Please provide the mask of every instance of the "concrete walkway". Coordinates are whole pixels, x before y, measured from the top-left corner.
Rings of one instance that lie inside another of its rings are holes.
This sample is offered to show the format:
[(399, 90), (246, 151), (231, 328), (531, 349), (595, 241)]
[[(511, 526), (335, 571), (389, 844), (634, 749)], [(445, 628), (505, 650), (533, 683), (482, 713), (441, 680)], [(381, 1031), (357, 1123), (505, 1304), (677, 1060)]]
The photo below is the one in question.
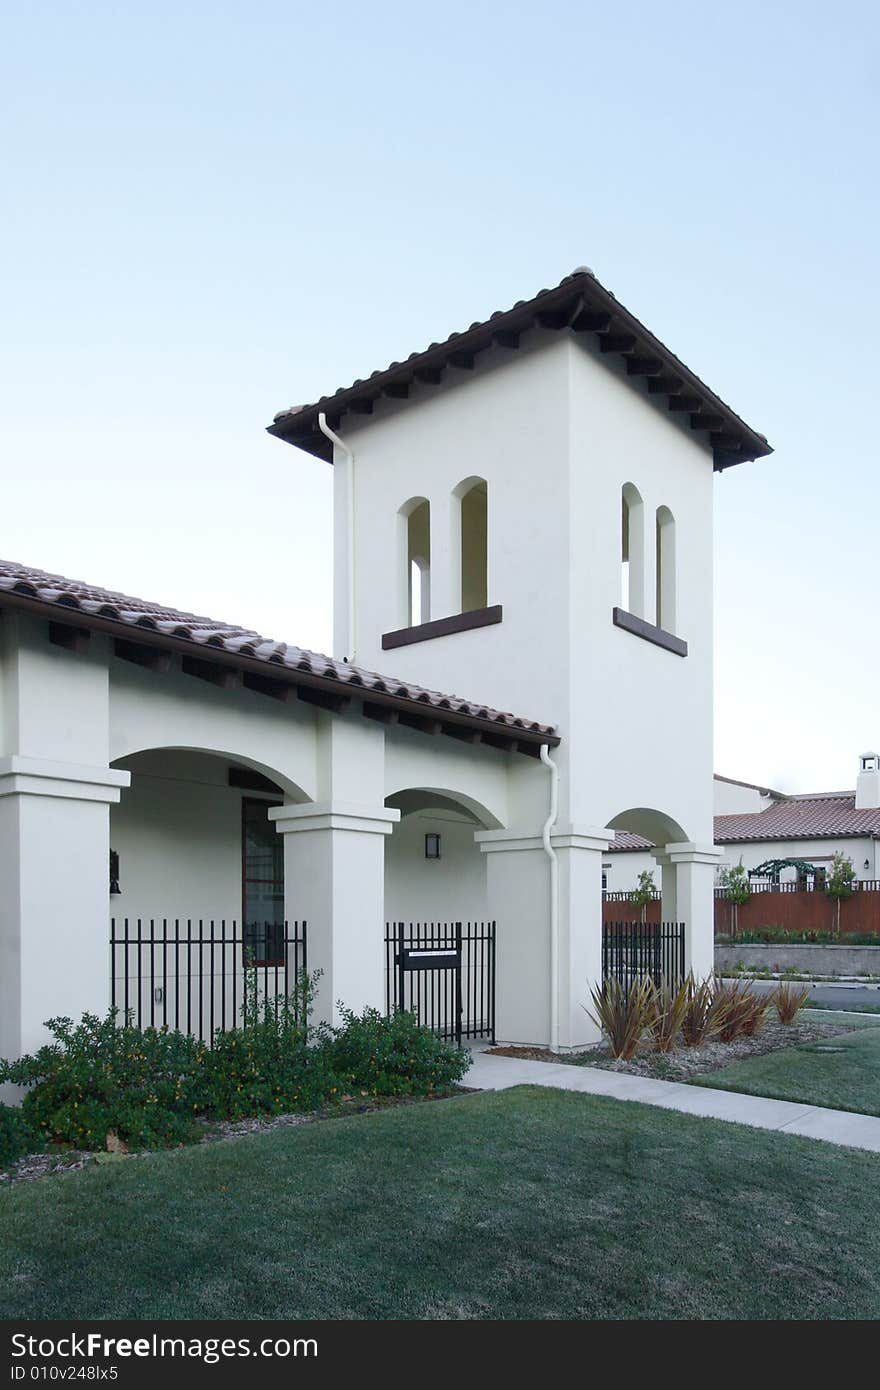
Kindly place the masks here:
[(690, 1114), (822, 1140), (835, 1144), (880, 1153), (880, 1118), (815, 1106), (641, 1077), (594, 1067), (526, 1060), (488, 1054), (485, 1050), (474, 1050), (472, 1065), (464, 1080), (464, 1085), (481, 1090), (498, 1090), (520, 1085), (539, 1085), (646, 1104)]

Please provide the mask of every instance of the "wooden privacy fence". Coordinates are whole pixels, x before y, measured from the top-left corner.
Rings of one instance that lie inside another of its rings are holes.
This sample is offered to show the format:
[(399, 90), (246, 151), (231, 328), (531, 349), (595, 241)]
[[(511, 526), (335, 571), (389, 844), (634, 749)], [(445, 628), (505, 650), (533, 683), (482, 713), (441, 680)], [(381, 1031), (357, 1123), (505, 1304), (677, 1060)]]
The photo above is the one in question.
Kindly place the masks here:
[[(749, 901), (739, 906), (736, 916), (723, 888), (714, 889), (714, 926), (716, 935), (732, 935), (735, 920), (737, 933), (775, 928), (797, 933), (806, 932), (831, 933), (837, 930), (837, 904), (821, 887), (809, 887), (794, 882), (777, 884), (753, 884)], [(880, 880), (861, 880), (852, 897), (841, 902), (840, 919), (840, 936), (880, 934)], [(605, 892), (603, 896), (603, 924), (624, 923), (658, 925), (661, 917), (661, 902), (659, 893), (643, 908), (632, 901), (632, 894), (624, 892)]]
[(638, 906), (632, 899), (632, 894), (625, 892), (603, 892), (603, 927), (615, 923), (629, 923), (636, 924), (644, 921), (648, 925), (659, 925), (661, 916), (661, 898), (658, 892), (645, 907)]
[[(736, 934), (775, 928), (797, 933), (806, 932), (831, 933), (837, 930), (837, 903), (821, 888), (809, 889), (793, 883), (774, 885), (753, 885), (749, 900), (737, 908), (736, 915), (723, 889), (715, 889), (715, 935), (732, 935), (736, 926)], [(840, 902), (840, 934), (842, 938), (848, 935), (880, 934), (880, 883), (876, 880), (860, 881), (852, 897)]]

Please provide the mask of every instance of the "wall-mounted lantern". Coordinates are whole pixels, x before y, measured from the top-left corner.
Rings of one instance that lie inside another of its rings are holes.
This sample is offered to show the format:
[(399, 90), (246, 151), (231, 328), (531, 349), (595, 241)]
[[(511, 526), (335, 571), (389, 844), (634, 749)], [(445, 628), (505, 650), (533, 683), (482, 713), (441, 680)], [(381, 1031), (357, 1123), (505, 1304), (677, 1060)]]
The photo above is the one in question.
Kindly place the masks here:
[(441, 837), (439, 833), (434, 833), (430, 832), (425, 834), (425, 859), (439, 860), (441, 857)]
[(109, 889), (110, 895), (119, 895), (121, 892), (119, 881), (119, 853), (111, 849), (109, 857), (109, 876), (110, 882)]

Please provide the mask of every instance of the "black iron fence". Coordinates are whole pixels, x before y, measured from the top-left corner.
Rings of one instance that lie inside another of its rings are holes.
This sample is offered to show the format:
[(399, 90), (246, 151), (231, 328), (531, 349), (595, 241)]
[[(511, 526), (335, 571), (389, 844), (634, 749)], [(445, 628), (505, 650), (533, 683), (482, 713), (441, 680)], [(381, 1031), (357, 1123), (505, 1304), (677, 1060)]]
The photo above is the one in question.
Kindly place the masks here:
[(625, 987), (638, 978), (650, 975), (658, 984), (662, 979), (674, 984), (685, 978), (685, 923), (616, 922), (604, 924), (602, 932), (602, 956), (603, 978), (617, 978)]
[(277, 1009), (285, 997), (295, 996), (298, 975), (307, 969), (306, 923), (257, 922), (241, 924), (230, 920), (113, 918), (110, 933), (111, 1004), (138, 1027), (164, 1027), (179, 1029), (211, 1044), (216, 1033), (247, 1024), (244, 1002), (262, 1010), (266, 1001)]
[(495, 988), (496, 922), (422, 923), (386, 923), (386, 1012), (396, 1008), (413, 1012), (421, 1024), (432, 1029), (442, 1037), (459, 1042), (464, 1038), (485, 1038), (495, 1041)]

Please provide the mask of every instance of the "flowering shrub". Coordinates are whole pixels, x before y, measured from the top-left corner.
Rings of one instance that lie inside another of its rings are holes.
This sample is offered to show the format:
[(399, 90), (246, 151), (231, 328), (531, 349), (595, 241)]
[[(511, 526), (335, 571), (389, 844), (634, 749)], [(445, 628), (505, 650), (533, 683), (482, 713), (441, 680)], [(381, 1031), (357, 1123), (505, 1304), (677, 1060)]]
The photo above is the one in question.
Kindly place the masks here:
[(215, 1047), (206, 1060), (208, 1109), (220, 1118), (235, 1120), (262, 1114), (267, 1115), (312, 1110), (341, 1088), (341, 1081), (333, 1074), (327, 1053), (328, 1030), (311, 1026), (312, 1001), (318, 974), (301, 976), (292, 997), (258, 1000), (256, 996), (256, 977), (254, 973), (243, 1009), (243, 1027), (215, 1035)]
[(250, 990), (243, 1011), (243, 1027), (216, 1034), (213, 1049), (185, 1034), (164, 1029), (139, 1029), (119, 1022), (117, 1010), (111, 1009), (103, 1020), (86, 1013), (76, 1026), (68, 1017), (46, 1023), (54, 1042), (15, 1062), (0, 1062), (0, 1079), (27, 1087), (21, 1109), (10, 1112), (21, 1119), (5, 1119), (7, 1107), (0, 1107), (0, 1155), (22, 1143), (63, 1143), (87, 1150), (121, 1143), (127, 1148), (154, 1148), (185, 1142), (196, 1137), (201, 1117), (236, 1120), (246, 1117), (310, 1111), (353, 1090), (370, 1095), (425, 1095), (447, 1088), (464, 1076), (468, 1055), (417, 1024), (414, 1015), (399, 1013), (388, 1020), (372, 1009), (359, 1016), (346, 1011), (342, 1028), (312, 1027), (310, 1020), (315, 977), (302, 976), (292, 997), (258, 1001)]
[(462, 1079), (470, 1060), (466, 1051), (437, 1037), (433, 1032), (419, 1026), (414, 1015), (407, 1012), (397, 1012), (386, 1018), (376, 1010), (368, 1008), (361, 1015), (342, 1008), (343, 1025), (324, 1042), (333, 1070), (339, 1074), (348, 1089), (366, 1091), (372, 1095), (426, 1095), (449, 1088)]
[(10, 1106), (0, 1103), (0, 1169), (4, 1168), (34, 1148), (37, 1142), (36, 1137), (20, 1108)]
[(52, 1019), (46, 1025), (55, 1041), (15, 1062), (0, 1062), (0, 1080), (28, 1087), (22, 1102), (22, 1115), (44, 1143), (63, 1142), (81, 1148), (104, 1148), (111, 1131), (129, 1147), (157, 1147), (185, 1141), (191, 1135), (194, 1114), (205, 1106), (203, 1062), (208, 1050), (193, 1038), (177, 1032), (138, 1029), (118, 1022), (118, 1010), (112, 1008), (104, 1019), (86, 1013), (76, 1026), (69, 1017)]

